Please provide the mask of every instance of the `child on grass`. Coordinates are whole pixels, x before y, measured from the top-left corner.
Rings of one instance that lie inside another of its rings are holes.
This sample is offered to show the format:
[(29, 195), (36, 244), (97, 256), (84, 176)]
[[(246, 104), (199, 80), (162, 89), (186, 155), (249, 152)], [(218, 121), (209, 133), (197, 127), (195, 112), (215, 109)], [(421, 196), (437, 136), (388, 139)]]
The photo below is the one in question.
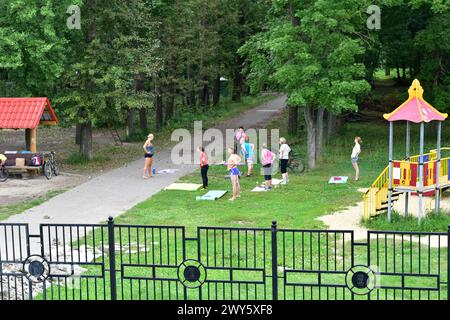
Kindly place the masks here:
[(207, 177), (208, 170), (209, 168), (207, 155), (206, 155), (204, 147), (198, 147), (197, 150), (199, 152), (200, 156), (200, 165), (202, 180), (203, 185), (203, 189), (207, 189), (208, 187), (208, 175)]
[(276, 157), (275, 154), (268, 149), (266, 144), (262, 144), (261, 159), (261, 163), (263, 167), (265, 183), (265, 188), (267, 191), (272, 189), (272, 165)]
[(254, 144), (249, 143), (249, 136), (245, 136), (245, 141), (243, 145), (242, 152), (245, 158), (247, 165), (247, 177), (250, 177), (253, 171), (254, 153)]
[(281, 170), (283, 181), (281, 184), (287, 184), (289, 180), (288, 178), (287, 167), (289, 160), (289, 154), (291, 151), (291, 149), (287, 143), (286, 139), (284, 137), (280, 138), (280, 143), (279, 156), (280, 160)]
[(229, 148), (227, 152), (231, 155), (230, 156), (227, 162), (227, 168), (229, 171), (233, 192), (233, 196), (228, 200), (233, 201), (240, 197), (240, 192), (239, 171), (238, 166), (241, 161), (241, 159), (235, 152), (233, 148)]
[(362, 141), (361, 137), (357, 136), (354, 140), (355, 144), (352, 151), (351, 158), (352, 164), (355, 170), (355, 176), (354, 180), (357, 181), (359, 180), (360, 176), (359, 166), (358, 165), (359, 155), (361, 152), (361, 147)]

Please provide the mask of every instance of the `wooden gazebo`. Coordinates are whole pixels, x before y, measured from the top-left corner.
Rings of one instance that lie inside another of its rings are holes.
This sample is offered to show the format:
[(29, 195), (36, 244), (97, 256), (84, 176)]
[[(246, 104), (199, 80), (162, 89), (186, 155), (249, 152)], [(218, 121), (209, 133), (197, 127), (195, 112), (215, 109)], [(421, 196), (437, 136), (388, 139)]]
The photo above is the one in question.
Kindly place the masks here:
[(26, 149), (33, 153), (37, 152), (37, 129), (39, 125), (58, 125), (58, 120), (48, 98), (44, 97), (45, 98), (0, 98), (0, 129), (24, 129), (25, 131)]

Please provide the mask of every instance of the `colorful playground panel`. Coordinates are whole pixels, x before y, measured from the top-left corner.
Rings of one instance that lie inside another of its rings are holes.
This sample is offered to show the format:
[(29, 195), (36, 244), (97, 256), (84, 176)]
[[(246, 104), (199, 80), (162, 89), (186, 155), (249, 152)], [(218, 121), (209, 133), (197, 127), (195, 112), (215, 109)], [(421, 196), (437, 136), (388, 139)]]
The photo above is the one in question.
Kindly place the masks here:
[[(403, 186), (416, 187), (418, 180), (418, 170), (419, 164), (415, 162), (401, 161), (394, 161), (393, 166), (393, 180), (394, 186)], [(436, 160), (431, 161), (423, 163), (423, 171), (424, 187), (428, 186), (432, 186), (436, 184)], [(444, 159), (441, 161), (441, 165), (439, 177), (443, 177), (447, 176), (447, 180), (450, 180), (450, 158), (448, 159)], [(427, 161), (428, 156), (423, 160)]]

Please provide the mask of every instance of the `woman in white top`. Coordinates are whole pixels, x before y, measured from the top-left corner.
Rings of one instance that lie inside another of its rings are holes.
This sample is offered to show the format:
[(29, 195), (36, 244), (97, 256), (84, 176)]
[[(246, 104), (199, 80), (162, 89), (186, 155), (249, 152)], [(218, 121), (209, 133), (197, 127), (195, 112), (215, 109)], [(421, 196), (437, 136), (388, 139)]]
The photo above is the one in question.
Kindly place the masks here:
[(283, 181), (281, 184), (287, 184), (288, 182), (288, 176), (287, 167), (289, 159), (289, 153), (291, 152), (291, 148), (289, 146), (286, 142), (286, 139), (282, 137), (281, 139), (280, 137), (280, 147), (279, 152), (280, 164)]
[(355, 141), (354, 139), (355, 145), (352, 150), (351, 159), (352, 163), (355, 170), (355, 181), (358, 181), (360, 173), (358, 163), (359, 155), (361, 152), (361, 147), (362, 139), (359, 137), (355, 137)]

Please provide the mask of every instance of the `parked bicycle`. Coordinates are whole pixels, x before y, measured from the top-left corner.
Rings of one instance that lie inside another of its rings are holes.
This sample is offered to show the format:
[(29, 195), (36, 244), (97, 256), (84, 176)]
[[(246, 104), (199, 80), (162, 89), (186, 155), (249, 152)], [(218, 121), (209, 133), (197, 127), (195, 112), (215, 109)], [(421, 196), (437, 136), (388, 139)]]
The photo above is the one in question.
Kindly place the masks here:
[(305, 171), (306, 167), (304, 162), (302, 158), (295, 154), (294, 151), (291, 151), (290, 157), (287, 166), (288, 172), (289, 172), (296, 175), (302, 174)]
[(6, 168), (5, 163), (0, 160), (0, 182), (4, 182), (8, 179), (9, 175), (8, 169)]
[(57, 177), (60, 173), (60, 168), (59, 164), (56, 159), (56, 153), (52, 151), (53, 152), (46, 152), (41, 154), (41, 156), (44, 162), (43, 163), (43, 172), (46, 178), (49, 180), (51, 179), (53, 175)]

